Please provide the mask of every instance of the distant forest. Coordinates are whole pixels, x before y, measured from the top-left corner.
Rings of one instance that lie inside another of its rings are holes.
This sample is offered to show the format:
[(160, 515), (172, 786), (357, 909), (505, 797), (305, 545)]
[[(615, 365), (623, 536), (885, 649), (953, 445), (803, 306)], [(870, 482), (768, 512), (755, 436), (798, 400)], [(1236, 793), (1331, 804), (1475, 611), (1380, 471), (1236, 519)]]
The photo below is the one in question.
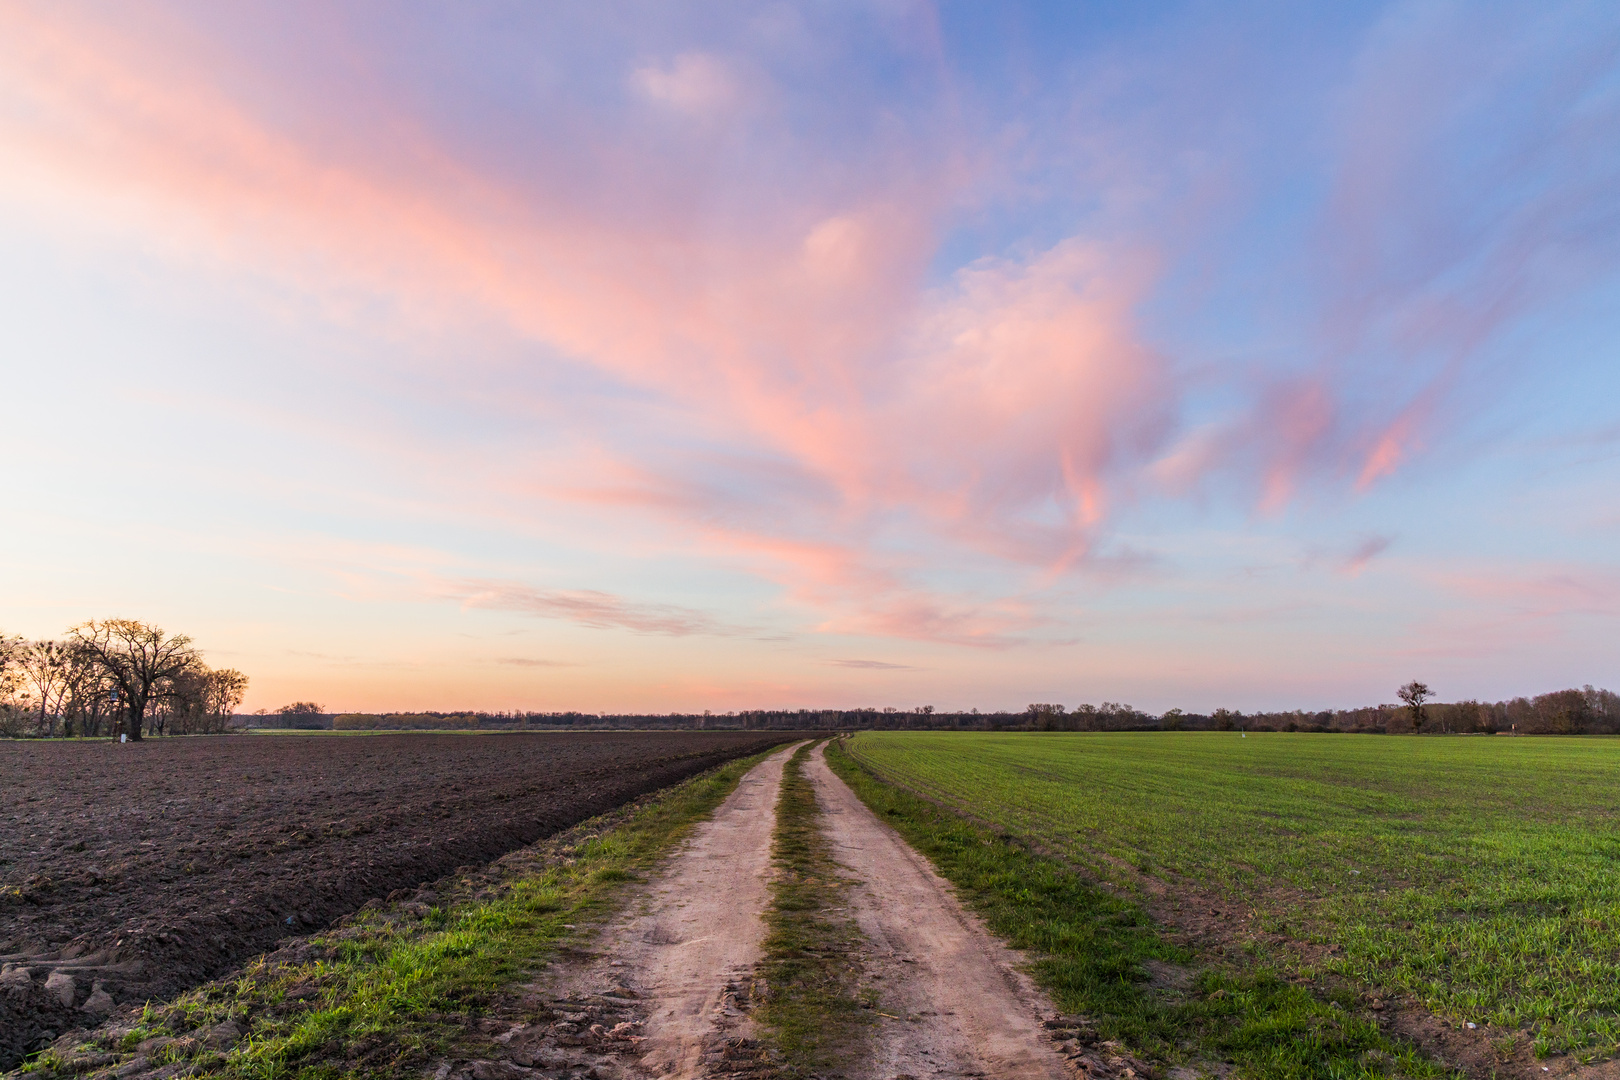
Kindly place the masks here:
[(1114, 731), (1194, 730), (1290, 731), (1395, 734), (1459, 734), (1498, 733), (1531, 735), (1620, 734), (1620, 695), (1590, 686), (1492, 703), (1474, 701), (1385, 704), (1345, 710), (1254, 712), (1220, 709), (1206, 715), (1174, 709), (1157, 716), (1114, 702), (1068, 708), (1059, 704), (1033, 704), (1019, 712), (940, 712), (929, 705), (909, 710), (892, 708), (757, 710), (724, 713), (602, 714), (578, 712), (429, 712), (381, 714), (329, 714), (313, 703), (298, 703), (273, 713), (235, 718), (242, 726), (344, 730), (564, 730), (568, 729), (847, 730)]
[(1620, 695), (1590, 686), (1490, 703), (1469, 700), (1437, 704), (1428, 686), (1415, 681), (1399, 688), (1400, 703), (1336, 710), (1245, 713), (1222, 708), (1206, 715), (1173, 709), (1156, 716), (1114, 701), (1095, 705), (1032, 704), (1017, 712), (941, 712), (933, 707), (771, 710), (718, 713), (618, 714), (525, 711), (497, 712), (328, 713), (321, 704), (304, 700), (250, 715), (237, 714), (249, 680), (240, 671), (209, 668), (189, 638), (134, 620), (109, 619), (72, 626), (60, 640), (32, 641), (0, 634), (0, 737), (141, 737), (171, 734), (219, 734), (253, 728), (328, 730), (548, 730), (591, 729), (1108, 731), (1219, 730), (1409, 734), (1472, 734), (1567, 735), (1620, 733)]

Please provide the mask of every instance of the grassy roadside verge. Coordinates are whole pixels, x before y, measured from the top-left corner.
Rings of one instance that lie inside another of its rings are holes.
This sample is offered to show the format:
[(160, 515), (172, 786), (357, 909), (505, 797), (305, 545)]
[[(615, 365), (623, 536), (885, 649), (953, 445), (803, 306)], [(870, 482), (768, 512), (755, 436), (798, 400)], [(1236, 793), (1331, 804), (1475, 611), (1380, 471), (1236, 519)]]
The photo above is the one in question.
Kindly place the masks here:
[(777, 805), (772, 854), (777, 872), (765, 917), (767, 933), (763, 943), (764, 958), (756, 971), (766, 984), (762, 1004), (754, 1011), (776, 1052), (777, 1076), (792, 1077), (822, 1075), (858, 1058), (870, 1031), (871, 1017), (857, 996), (860, 967), (858, 955), (859, 933), (847, 911), (844, 893), (849, 889), (820, 826), (820, 809), (803, 767), (813, 743), (798, 749), (786, 764)]
[(556, 948), (575, 936), (577, 926), (607, 918), (624, 898), (625, 884), (638, 879), (730, 794), (746, 771), (770, 752), (731, 762), (512, 855), (456, 882), (440, 882), (445, 898), (420, 890), (413, 901), (368, 906), (327, 932), (263, 958), (230, 979), (201, 987), (164, 1005), (148, 1006), (133, 1025), (103, 1028), (70, 1051), (46, 1050), (21, 1070), (42, 1077), (118, 1069), (143, 1058), (142, 1069), (177, 1065), (184, 1075), (232, 1080), (323, 1080), (343, 1076), (395, 1076), (418, 1067), (469, 1037), (481, 1015), (509, 988), (534, 974)]
[(1448, 1074), (1411, 1048), (1391, 1041), (1360, 1011), (1357, 996), (1351, 989), (1296, 984), (1253, 964), (1198, 956), (1163, 939), (1139, 903), (1097, 887), (1063, 862), (1027, 851), (1008, 835), (989, 830), (875, 776), (835, 741), (825, 753), (829, 765), (865, 803), (930, 860), (998, 937), (1029, 954), (1032, 975), (1064, 1012), (1089, 1017), (1101, 1035), (1152, 1061), (1213, 1071), (1224, 1063), (1251, 1080), (1344, 1080), (1351, 1077), (1397, 1076), (1427, 1080)]

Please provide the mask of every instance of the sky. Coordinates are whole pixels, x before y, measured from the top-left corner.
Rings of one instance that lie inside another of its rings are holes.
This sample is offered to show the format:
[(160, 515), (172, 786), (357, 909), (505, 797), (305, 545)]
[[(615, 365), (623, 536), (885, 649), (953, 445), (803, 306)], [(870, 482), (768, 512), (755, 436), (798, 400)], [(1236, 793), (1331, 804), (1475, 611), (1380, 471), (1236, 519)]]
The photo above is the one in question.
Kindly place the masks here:
[(87, 618), (136, 617), (191, 636), (210, 662), (249, 674), (248, 710), (313, 699), (333, 711), (439, 709), (678, 711), (933, 705), (941, 710), (1118, 701), (1144, 709), (1327, 708), (1386, 702), (1412, 677), (1451, 701), (1620, 683), (1620, 13), (1614, 3), (593, 3), (156, 0), (124, 4), (0, 0), (0, 632), (46, 639)]

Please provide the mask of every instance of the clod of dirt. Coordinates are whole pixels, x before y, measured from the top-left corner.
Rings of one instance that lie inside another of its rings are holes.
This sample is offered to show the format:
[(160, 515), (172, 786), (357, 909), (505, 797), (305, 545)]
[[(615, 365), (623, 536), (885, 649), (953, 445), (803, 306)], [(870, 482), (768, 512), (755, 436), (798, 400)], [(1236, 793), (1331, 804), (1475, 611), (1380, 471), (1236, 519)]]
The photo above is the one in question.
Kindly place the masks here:
[(92, 990), (82, 1005), (80, 1009), (94, 1017), (105, 1016), (113, 1011), (115, 1007), (115, 1002), (98, 981), (93, 984)]
[(61, 1032), (83, 1025), (83, 1014), (62, 1002), (61, 994), (48, 991), (42, 981), (34, 981), (30, 968), (10, 967), (0, 974), (0, 1060), (20, 1061), (25, 1055), (47, 1048)]
[(235, 1045), (245, 1033), (240, 1024), (233, 1020), (226, 1020), (199, 1033), (200, 1040), (206, 1048), (214, 1050), (225, 1050)]
[(56, 996), (64, 1006), (70, 1007), (74, 1004), (77, 993), (77, 987), (72, 976), (60, 971), (52, 973), (45, 981), (44, 986), (46, 993)]

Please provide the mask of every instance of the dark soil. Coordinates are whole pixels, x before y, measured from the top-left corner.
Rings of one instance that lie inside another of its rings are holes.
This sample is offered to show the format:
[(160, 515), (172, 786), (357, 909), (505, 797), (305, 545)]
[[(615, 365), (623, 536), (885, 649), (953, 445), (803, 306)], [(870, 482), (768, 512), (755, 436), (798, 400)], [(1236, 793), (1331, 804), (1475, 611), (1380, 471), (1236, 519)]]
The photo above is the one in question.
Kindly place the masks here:
[(631, 733), (325, 736), (245, 736), (112, 742), (13, 742), (0, 749), (0, 1071), (73, 1025), (90, 1026), (114, 1004), (166, 997), (225, 972), (286, 938), (321, 927), (374, 899), (485, 862), (721, 762), (788, 740), (786, 733), (635, 732)]

